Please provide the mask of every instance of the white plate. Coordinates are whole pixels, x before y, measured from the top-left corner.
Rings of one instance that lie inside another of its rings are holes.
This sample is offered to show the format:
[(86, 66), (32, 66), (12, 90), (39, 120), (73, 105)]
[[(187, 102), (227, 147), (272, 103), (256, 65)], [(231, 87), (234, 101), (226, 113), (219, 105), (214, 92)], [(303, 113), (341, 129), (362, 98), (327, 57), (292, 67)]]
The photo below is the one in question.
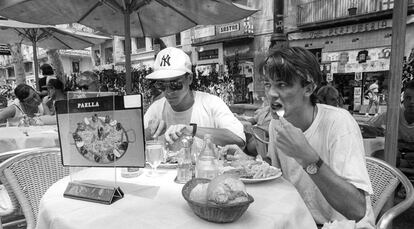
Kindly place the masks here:
[(257, 183), (267, 181), (273, 180), (278, 178), (281, 177), (282, 173), (282, 172), (277, 173), (276, 175), (264, 178), (251, 179), (249, 178), (240, 178), (241, 181), (246, 184)]

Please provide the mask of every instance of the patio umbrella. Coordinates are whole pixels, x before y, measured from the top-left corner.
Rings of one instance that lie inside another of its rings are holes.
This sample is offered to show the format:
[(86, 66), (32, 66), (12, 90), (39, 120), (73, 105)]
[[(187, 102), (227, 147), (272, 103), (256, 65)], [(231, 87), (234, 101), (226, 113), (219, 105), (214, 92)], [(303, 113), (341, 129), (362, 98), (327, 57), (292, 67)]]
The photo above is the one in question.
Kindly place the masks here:
[(24, 44), (31, 45), (33, 46), (33, 57), (35, 72), (35, 81), (38, 88), (38, 72), (37, 47), (40, 47), (50, 49), (83, 49), (103, 42), (107, 39), (111, 39), (108, 37), (100, 36), (82, 32), (75, 32), (69, 29), (64, 29), (53, 26), (41, 25), (25, 23), (17, 21), (0, 18), (0, 43), (10, 43), (10, 41), (20, 41)]
[(126, 79), (127, 93), (131, 92), (131, 64), (130, 53), (131, 53), (130, 40), (130, 36), (141, 37), (161, 37), (174, 34), (198, 25), (220, 24), (227, 23), (245, 18), (256, 12), (256, 10), (240, 5), (233, 3), (229, 0), (9, 0), (0, 2), (0, 15), (17, 20), (42, 24), (49, 24), (80, 23), (106, 33), (116, 35), (120, 35), (125, 37), (125, 57)]

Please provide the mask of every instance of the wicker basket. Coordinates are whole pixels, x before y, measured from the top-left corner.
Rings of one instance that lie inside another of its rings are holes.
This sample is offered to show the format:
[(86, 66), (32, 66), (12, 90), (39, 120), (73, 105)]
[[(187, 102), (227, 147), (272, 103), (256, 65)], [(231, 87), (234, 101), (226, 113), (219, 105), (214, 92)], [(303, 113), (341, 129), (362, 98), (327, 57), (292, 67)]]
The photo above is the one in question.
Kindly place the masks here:
[(184, 185), (182, 190), (182, 194), (184, 198), (195, 214), (201, 218), (211, 222), (220, 223), (225, 223), (234, 222), (242, 216), (249, 206), (254, 200), (252, 196), (248, 195), (248, 201), (240, 203), (224, 205), (218, 205), (209, 203), (205, 204), (200, 203), (190, 200), (189, 196), (191, 191), (197, 184), (211, 182), (208, 179), (196, 178), (189, 181)]

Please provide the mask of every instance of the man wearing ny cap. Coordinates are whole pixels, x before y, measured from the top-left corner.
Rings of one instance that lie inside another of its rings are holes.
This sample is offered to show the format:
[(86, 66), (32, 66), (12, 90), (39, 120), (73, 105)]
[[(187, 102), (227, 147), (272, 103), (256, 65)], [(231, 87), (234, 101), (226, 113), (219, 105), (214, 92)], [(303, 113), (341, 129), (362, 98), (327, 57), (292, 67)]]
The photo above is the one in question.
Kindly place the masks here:
[(154, 63), (154, 72), (150, 74), (145, 78), (149, 79), (156, 80), (156, 87), (163, 91), (165, 97), (154, 102), (148, 109), (144, 117), (144, 122), (146, 139), (152, 139), (164, 134), (165, 138), (169, 143), (174, 143), (182, 134), (192, 134), (196, 137), (195, 141), (196, 147), (201, 146), (203, 138), (205, 134), (211, 134), (213, 138), (213, 142), (218, 145), (236, 144), (243, 147), (245, 143), (245, 136), (243, 130), (243, 126), (232, 113), (226, 104), (218, 97), (207, 93), (191, 90), (190, 85), (193, 79), (191, 68), (192, 65), (189, 56), (179, 49), (172, 47), (168, 47), (159, 52)]

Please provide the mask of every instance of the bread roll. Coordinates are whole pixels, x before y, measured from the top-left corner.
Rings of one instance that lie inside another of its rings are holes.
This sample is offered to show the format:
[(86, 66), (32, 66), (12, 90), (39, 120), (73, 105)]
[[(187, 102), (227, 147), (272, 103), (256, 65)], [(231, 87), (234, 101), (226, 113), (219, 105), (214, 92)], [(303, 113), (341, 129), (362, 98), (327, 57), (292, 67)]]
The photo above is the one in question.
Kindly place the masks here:
[(244, 184), (238, 178), (230, 174), (224, 174), (219, 176), (218, 176), (209, 183), (207, 191), (207, 198), (209, 202), (217, 204), (230, 204), (235, 203), (244, 202), (248, 200), (248, 196)]
[(209, 183), (206, 183), (202, 184), (198, 184), (191, 190), (190, 195), (190, 199), (196, 202), (203, 203), (207, 203), (207, 190)]

